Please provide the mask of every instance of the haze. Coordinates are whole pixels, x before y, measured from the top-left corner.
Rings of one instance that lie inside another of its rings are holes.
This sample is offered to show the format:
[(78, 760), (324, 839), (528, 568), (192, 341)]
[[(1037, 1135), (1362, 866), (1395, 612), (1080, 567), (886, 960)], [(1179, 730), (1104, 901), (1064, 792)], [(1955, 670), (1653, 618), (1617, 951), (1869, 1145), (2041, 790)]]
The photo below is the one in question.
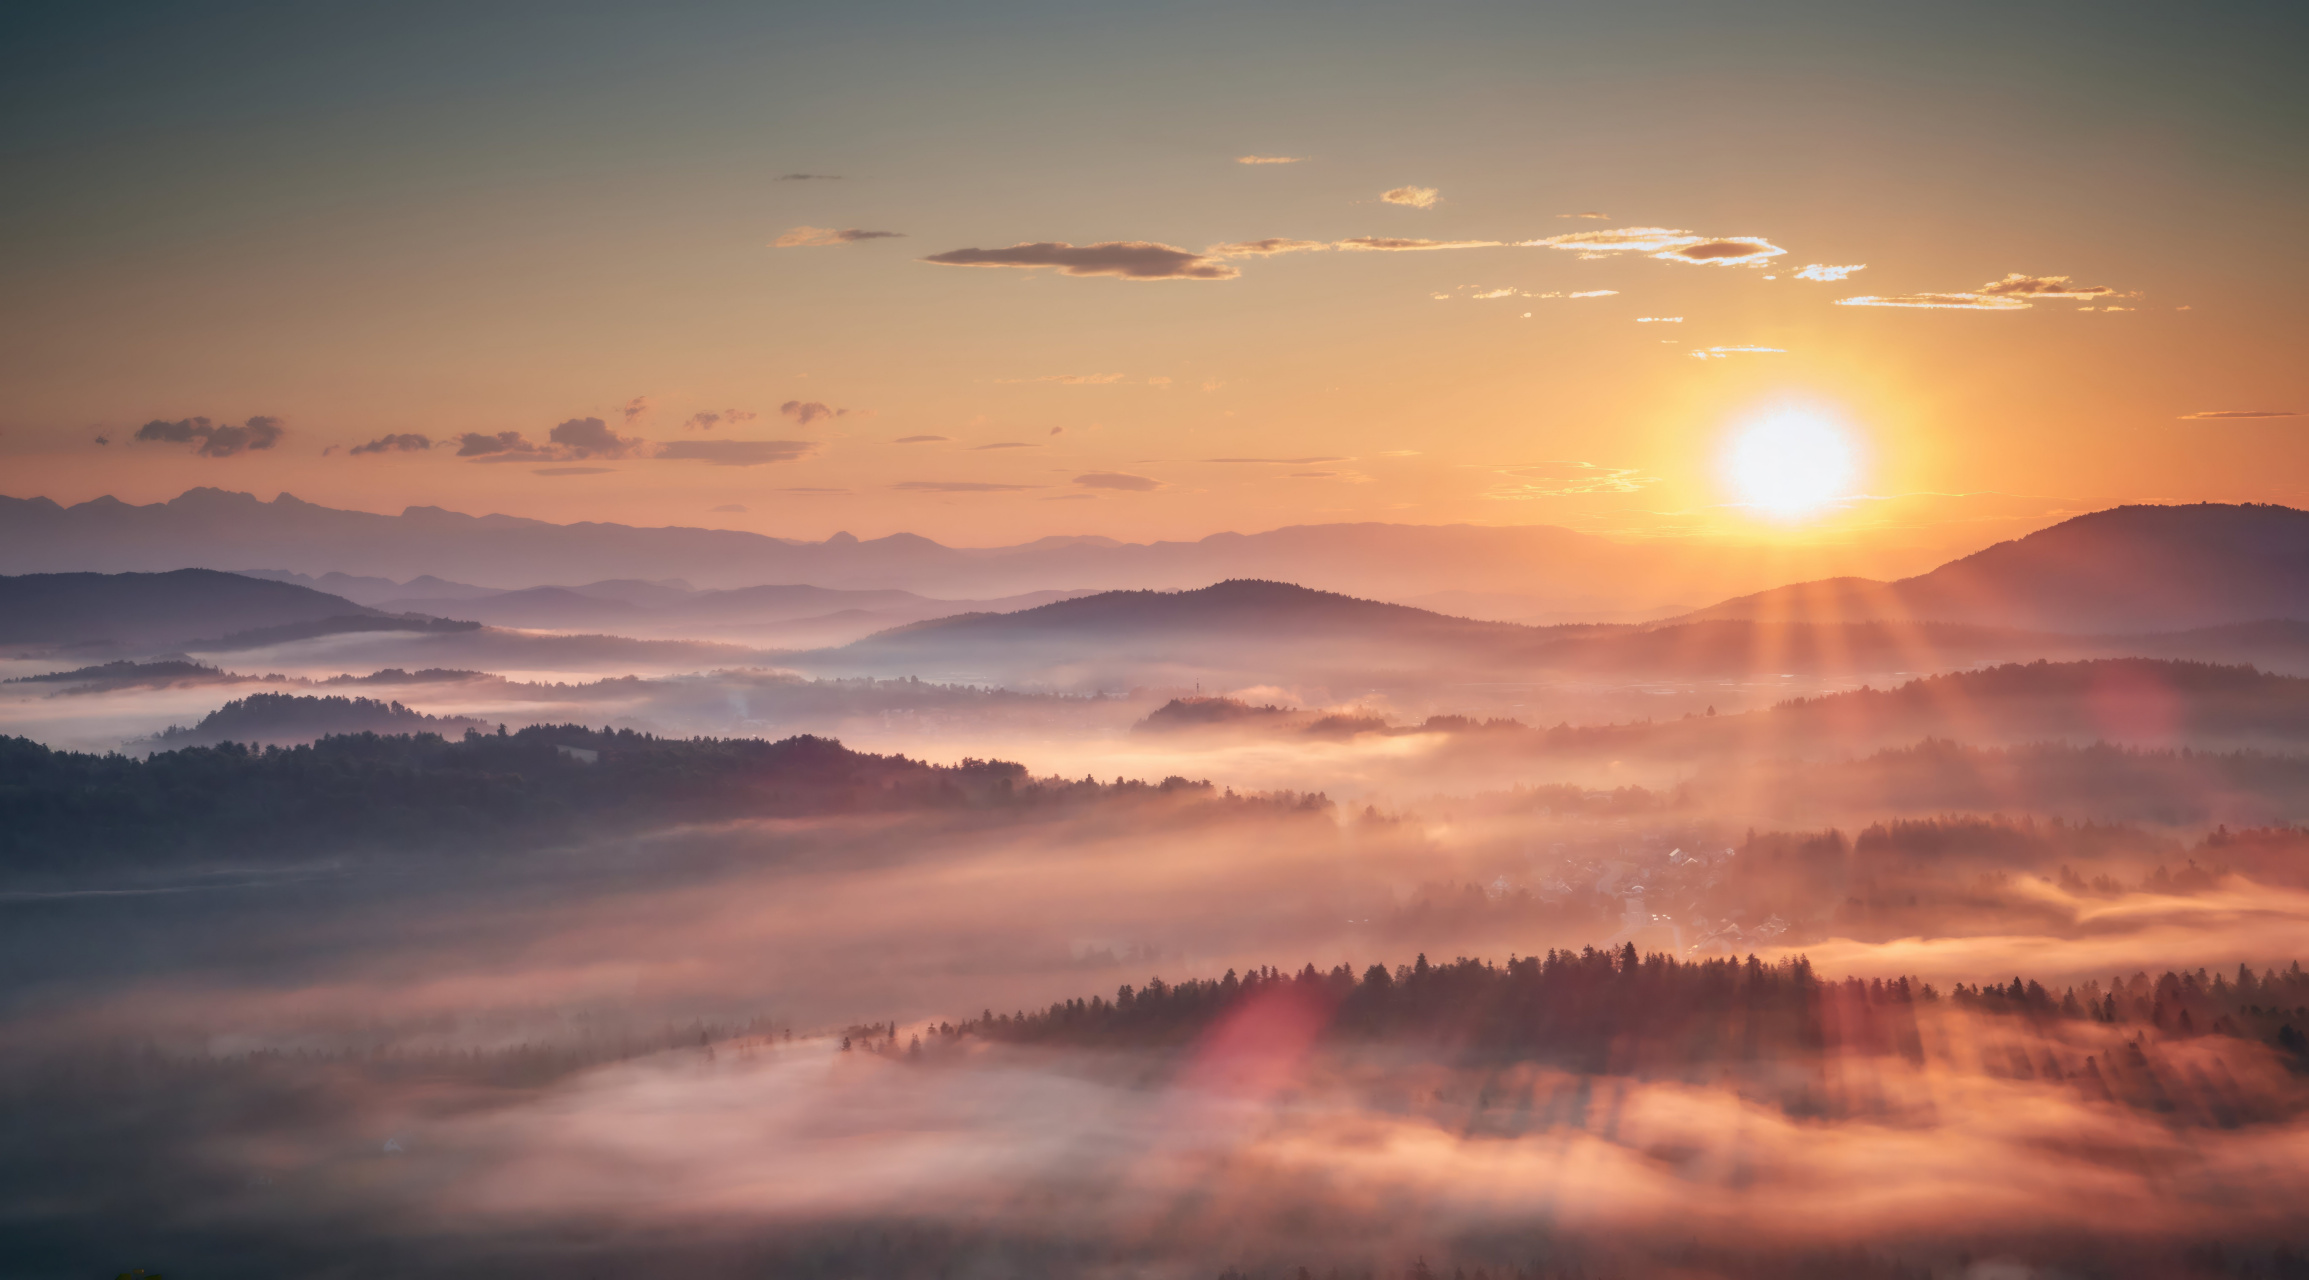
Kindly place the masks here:
[(1147, 1277), (1151, 1280), (1981, 1280), (2309, 1275), (2309, 388), (2303, 380), (2304, 21), (2297, 7), (1329, 6), (232, 6), (26, 13), (0, 52), (0, 1101), (0, 1271), (9, 1276)]

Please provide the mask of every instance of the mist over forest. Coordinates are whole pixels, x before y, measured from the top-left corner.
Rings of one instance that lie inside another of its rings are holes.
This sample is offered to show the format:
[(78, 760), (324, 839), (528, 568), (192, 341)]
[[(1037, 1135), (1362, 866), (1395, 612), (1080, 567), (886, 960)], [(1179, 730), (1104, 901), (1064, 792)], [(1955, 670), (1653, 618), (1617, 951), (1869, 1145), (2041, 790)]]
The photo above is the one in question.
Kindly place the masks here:
[(1744, 599), (1688, 617), (1543, 624), (1473, 619), (1270, 581), (954, 600), (884, 591), (871, 629), (786, 645), (795, 616), (843, 593), (614, 585), (451, 591), (454, 582), (295, 581), (212, 572), (16, 578), (0, 708), (0, 1103), (8, 1252), (28, 1276), (145, 1264), (173, 1274), (500, 1274), (576, 1262), (598, 1274), (1367, 1276), (2292, 1275), (2308, 1264), (2309, 1126), (2309, 678), (2287, 593), (2250, 579), (2171, 626), (2122, 628), (2100, 603), (2014, 627), (1973, 563), (1963, 619), (1904, 611), (1932, 592), (1838, 590), (1828, 617)]
[(2309, 75), (2309, 5), (1622, 3), (298, 4), (11, 5), (0, 55), (0, 1280), (2309, 1280)]

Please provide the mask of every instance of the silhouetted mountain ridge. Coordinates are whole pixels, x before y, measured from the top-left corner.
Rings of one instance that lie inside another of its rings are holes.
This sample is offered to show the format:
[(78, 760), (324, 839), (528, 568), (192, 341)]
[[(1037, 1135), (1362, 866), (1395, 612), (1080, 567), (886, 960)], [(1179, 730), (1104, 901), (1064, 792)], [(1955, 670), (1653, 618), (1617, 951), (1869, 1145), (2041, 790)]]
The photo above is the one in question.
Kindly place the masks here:
[(1736, 619), (1836, 622), (1870, 620), (1962, 623), (2078, 633), (2166, 632), (2271, 619), (2309, 619), (2309, 512), (2277, 505), (2204, 503), (2178, 506), (2130, 505), (2094, 512), (1969, 555), (1918, 576), (1887, 583), (1861, 578), (1836, 578), (1796, 584), (1730, 600), (1675, 621)]

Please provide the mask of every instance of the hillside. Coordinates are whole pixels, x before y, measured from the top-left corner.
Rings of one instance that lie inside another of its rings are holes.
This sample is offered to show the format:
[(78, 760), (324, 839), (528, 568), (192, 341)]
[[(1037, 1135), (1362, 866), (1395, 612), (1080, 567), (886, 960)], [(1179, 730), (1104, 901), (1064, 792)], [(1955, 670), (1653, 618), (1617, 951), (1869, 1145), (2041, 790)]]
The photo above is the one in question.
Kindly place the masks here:
[(155, 736), (154, 745), (164, 749), (232, 741), (255, 746), (307, 742), (330, 735), (362, 733), (433, 733), (448, 736), (486, 727), (481, 721), (464, 717), (427, 715), (394, 702), (336, 696), (302, 696), (279, 693), (259, 693), (229, 702), (190, 727), (174, 726)]
[(2309, 512), (2270, 504), (2205, 504), (2182, 506), (2124, 506), (2080, 516), (2016, 540), (2003, 542), (1915, 577), (1887, 583), (1852, 577), (1805, 582), (1733, 599), (1679, 620), (1786, 620), (1826, 622), (1913, 620), (2083, 633), (2163, 632), (2273, 619), (2309, 619)]
[(0, 644), (153, 647), (256, 629), (314, 623), (333, 618), (382, 617), (376, 610), (310, 588), (203, 569), (184, 569), (162, 573), (63, 573), (0, 577)]

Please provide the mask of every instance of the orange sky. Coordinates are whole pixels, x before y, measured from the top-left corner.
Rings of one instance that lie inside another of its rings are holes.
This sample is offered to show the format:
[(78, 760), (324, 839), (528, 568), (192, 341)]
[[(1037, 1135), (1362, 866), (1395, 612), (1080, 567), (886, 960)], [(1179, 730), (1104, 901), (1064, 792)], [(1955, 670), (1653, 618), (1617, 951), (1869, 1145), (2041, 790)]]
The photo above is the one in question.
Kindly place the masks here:
[[(976, 15), (872, 5), (846, 14), (597, 15), (537, 30), (440, 11), (408, 27), (284, 10), (259, 23), (42, 33), (11, 93), (0, 349), (0, 492), (156, 501), (199, 483), (381, 511), (423, 503), (552, 519), (707, 524), (799, 537), (908, 531), (970, 545), (1080, 532), (1141, 539), (1340, 520), (1559, 524), (1619, 535), (1790, 539), (1846, 547), (1850, 566), (1887, 572), (2119, 501), (2309, 500), (2308, 388), (2303, 386), (2300, 91), (2259, 16), (2217, 27), (2150, 16), (2030, 30), (1991, 15), (1881, 16), (1825, 30), (1798, 12), (1655, 8), (1541, 15), (1479, 6), (1320, 23), (1292, 8), (1117, 14), (999, 5)], [(1840, 424), (1860, 465), (1832, 502), (1790, 523), (1759, 518), (1719, 465), (1736, 428), (1790, 406)], [(1170, 280), (925, 261), (960, 251), (1117, 242), (1170, 246)], [(1272, 238), (1311, 242), (1297, 253), (1214, 255), (1209, 247)], [(483, 461), (467, 438), (506, 434), (516, 461)], [(1354, 247), (1368, 237), (1475, 244), (1414, 251)], [(1838, 305), (1933, 295), (1954, 307)], [(1654, 228), (1580, 246), (1532, 242)], [(396, 436), (431, 447), (348, 452)], [(215, 434), (262, 415), (274, 433)], [(2061, 66), (2028, 50), (2057, 32)]]

